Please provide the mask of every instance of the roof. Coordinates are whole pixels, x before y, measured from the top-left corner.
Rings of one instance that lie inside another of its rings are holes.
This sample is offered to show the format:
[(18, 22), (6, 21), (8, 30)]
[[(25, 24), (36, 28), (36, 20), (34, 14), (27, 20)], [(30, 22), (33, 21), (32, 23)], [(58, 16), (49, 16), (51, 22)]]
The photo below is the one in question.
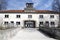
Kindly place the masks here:
[(49, 10), (35, 10), (35, 12), (40, 13), (59, 13), (54, 11)]
[(24, 12), (24, 10), (0, 10), (0, 13), (19, 13)]
[[(0, 10), (0, 13), (27, 13), (23, 11), (25, 10)], [(34, 10), (34, 13), (58, 13), (58, 12), (47, 10)]]

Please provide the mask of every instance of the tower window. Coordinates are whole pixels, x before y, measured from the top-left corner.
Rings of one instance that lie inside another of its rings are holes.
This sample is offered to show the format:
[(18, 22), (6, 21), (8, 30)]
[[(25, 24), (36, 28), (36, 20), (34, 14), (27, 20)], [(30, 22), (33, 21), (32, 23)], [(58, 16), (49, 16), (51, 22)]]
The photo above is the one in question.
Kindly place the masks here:
[(9, 18), (9, 15), (5, 15), (5, 18)]

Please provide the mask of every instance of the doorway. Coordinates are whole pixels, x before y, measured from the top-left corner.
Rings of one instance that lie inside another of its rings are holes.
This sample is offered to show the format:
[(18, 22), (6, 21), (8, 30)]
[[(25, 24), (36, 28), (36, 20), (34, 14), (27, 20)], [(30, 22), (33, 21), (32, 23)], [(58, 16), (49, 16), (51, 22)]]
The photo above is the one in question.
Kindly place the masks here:
[(24, 24), (25, 28), (35, 28), (35, 21), (31, 20), (27, 20), (23, 22), (25, 23)]

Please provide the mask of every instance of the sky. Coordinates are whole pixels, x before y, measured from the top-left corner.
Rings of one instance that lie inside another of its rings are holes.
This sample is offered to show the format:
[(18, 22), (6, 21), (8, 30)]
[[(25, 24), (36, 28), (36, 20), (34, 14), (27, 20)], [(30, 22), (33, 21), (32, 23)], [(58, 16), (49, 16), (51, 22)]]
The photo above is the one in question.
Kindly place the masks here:
[(8, 0), (8, 3), (7, 10), (23, 10), (26, 6), (27, 1), (29, 3), (34, 3), (34, 8), (38, 10), (51, 10), (52, 8), (52, 4), (53, 0)]

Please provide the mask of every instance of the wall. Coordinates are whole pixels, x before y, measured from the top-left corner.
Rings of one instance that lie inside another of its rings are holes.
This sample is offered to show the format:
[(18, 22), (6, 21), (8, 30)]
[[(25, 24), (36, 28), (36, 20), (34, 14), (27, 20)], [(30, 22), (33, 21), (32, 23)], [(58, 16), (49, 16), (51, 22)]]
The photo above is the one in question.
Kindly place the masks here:
[[(58, 25), (59, 19), (59, 14), (47, 14), (41, 13), (43, 14), (38, 13), (40, 14), (34, 13), (24, 13), (26, 14), (22, 13), (0, 13), (0, 20), (3, 20), (1, 21), (0, 22), (1, 23), (2, 21), (4, 25), (4, 21), (8, 21), (10, 24), (10, 21), (14, 21), (15, 25), (16, 23), (16, 21), (20, 21), (21, 23), (19, 26), (23, 27), (24, 25), (24, 21), (27, 20), (32, 20), (36, 21), (36, 27), (39, 27), (39, 21), (43, 21), (45, 24), (45, 21), (49, 21), (49, 23), (52, 21), (56, 22), (55, 23), (55, 27), (59, 26)], [(41, 18), (40, 20), (39, 15), (43, 15), (44, 17), (42, 20)], [(50, 15), (54, 15), (55, 17), (52, 19), (50, 19)], [(5, 18), (4, 15), (5, 15), (8, 14), (9, 16), (9, 18)], [(21, 15), (21, 18), (16, 18), (16, 15)], [(28, 15), (32, 15), (32, 18), (28, 18)], [(49, 26), (51, 27), (50, 23)]]

